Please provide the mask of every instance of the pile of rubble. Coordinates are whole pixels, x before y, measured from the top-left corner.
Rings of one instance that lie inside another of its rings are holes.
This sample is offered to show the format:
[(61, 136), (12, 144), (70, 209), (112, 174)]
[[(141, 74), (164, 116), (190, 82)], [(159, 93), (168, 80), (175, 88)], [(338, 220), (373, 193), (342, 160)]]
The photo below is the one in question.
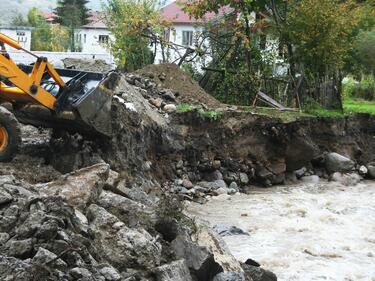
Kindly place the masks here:
[[(257, 266), (241, 264), (228, 253), (218, 235), (202, 225), (197, 225), (192, 221), (182, 220), (178, 208), (173, 216), (173, 204), (161, 206), (167, 202), (141, 192), (124, 194), (113, 185), (118, 180), (119, 174), (110, 170), (109, 164), (101, 163), (62, 176), (51, 182), (33, 185), (22, 182), (10, 175), (0, 176), (0, 280), (102, 280), (125, 280), (129, 281), (138, 280), (178, 281), (201, 280), (265, 280), (255, 276), (273, 275)], [(161, 210), (168, 209), (168, 216)]]

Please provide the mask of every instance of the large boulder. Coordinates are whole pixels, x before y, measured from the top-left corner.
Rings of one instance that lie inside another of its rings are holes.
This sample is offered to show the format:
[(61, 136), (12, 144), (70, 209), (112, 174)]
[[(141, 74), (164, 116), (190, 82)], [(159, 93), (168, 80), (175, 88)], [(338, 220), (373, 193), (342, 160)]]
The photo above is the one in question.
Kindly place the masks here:
[(340, 172), (348, 172), (353, 170), (354, 168), (355, 163), (350, 159), (344, 156), (337, 153), (328, 153), (325, 158), (325, 166), (326, 168), (329, 173)]
[(247, 278), (251, 278), (254, 281), (277, 281), (277, 276), (272, 272), (256, 266), (247, 264), (242, 264), (243, 270), (244, 268), (245, 275)]
[(92, 203), (88, 209), (89, 228), (94, 237), (93, 241), (99, 251), (105, 259), (117, 268), (125, 270), (127, 268), (153, 268), (160, 264), (161, 250), (161, 245), (148, 232), (141, 228), (135, 229), (128, 228), (126, 225), (115, 216), (108, 212), (103, 208)]
[(197, 278), (200, 281), (210, 280), (212, 278), (218, 273), (222, 271), (221, 267), (215, 262), (213, 254), (204, 246), (200, 246), (192, 241), (190, 237), (186, 234), (179, 234), (171, 243), (171, 247), (177, 258), (185, 259), (187, 265)]
[(335, 173), (331, 175), (331, 181), (338, 182), (345, 186), (353, 186), (357, 184), (361, 181), (362, 177), (356, 173), (345, 173), (335, 172)]
[(220, 236), (211, 229), (201, 224), (199, 226), (199, 231), (194, 235), (196, 242), (199, 246), (207, 248), (212, 255), (213, 253), (214, 261), (221, 267), (224, 272), (244, 272), (240, 264), (230, 252), (225, 243)]
[(132, 227), (146, 223), (150, 222), (152, 215), (152, 211), (147, 207), (141, 204), (122, 196), (116, 194), (109, 191), (103, 191), (100, 196), (97, 202), (100, 206), (104, 208), (112, 214), (116, 216), (123, 222), (128, 226)]
[(188, 268), (186, 264), (185, 260), (179, 260), (174, 262), (160, 266), (155, 269), (156, 279), (158, 281), (192, 281), (192, 277), (191, 276)]
[(88, 167), (84, 168), (62, 176), (55, 181), (36, 186), (38, 188), (41, 195), (50, 196), (61, 196), (71, 205), (83, 209), (90, 204), (95, 202), (97, 200), (108, 177), (110, 168), (108, 164), (101, 163)]

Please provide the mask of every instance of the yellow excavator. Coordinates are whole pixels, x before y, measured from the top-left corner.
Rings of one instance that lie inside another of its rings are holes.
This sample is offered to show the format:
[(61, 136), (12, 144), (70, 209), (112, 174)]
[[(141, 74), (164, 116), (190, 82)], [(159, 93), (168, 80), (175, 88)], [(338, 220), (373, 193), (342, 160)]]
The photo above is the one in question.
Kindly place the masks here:
[[(110, 116), (112, 93), (106, 86), (105, 80), (110, 77), (101, 73), (89, 72), (66, 69), (56, 69), (49, 63), (47, 58), (38, 56), (22, 47), (14, 40), (0, 32), (0, 161), (8, 161), (12, 159), (21, 144), (21, 138), (20, 123), (49, 128), (63, 129), (96, 135), (110, 136), (112, 133), (110, 123)], [(6, 45), (35, 57), (36, 61), (33, 65), (17, 65), (6, 51)]]

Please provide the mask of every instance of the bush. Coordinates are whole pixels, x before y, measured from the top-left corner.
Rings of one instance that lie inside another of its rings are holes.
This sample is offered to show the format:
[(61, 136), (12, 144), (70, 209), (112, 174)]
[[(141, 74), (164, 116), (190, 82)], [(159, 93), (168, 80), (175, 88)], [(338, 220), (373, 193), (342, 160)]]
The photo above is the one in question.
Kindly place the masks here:
[(375, 100), (375, 80), (373, 76), (371, 75), (363, 75), (360, 82), (355, 81), (354, 79), (350, 78), (346, 81), (343, 84), (343, 88), (344, 96), (347, 98), (358, 98), (368, 100)]

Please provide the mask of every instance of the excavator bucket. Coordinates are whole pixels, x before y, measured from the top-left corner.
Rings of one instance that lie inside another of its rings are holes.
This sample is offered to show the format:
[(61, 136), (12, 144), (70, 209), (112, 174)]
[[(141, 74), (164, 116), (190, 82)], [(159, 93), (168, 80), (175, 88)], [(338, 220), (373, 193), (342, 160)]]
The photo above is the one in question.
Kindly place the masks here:
[[(107, 81), (111, 78), (111, 73), (107, 74), (66, 69), (56, 69), (57, 72), (64, 81), (66, 85), (64, 89), (60, 89), (57, 85), (50, 80), (47, 74), (43, 79), (42, 86), (50, 93), (57, 97), (57, 102), (56, 111), (52, 115), (46, 112), (46, 108), (41, 108), (35, 109), (36, 105), (27, 105), (28, 108), (21, 110), (18, 117), (21, 122), (44, 127), (59, 128), (91, 135), (98, 134), (108, 136), (112, 136), (111, 118), (112, 91), (108, 87)], [(24, 72), (29, 73), (32, 71), (32, 66), (26, 65), (18, 65)]]

